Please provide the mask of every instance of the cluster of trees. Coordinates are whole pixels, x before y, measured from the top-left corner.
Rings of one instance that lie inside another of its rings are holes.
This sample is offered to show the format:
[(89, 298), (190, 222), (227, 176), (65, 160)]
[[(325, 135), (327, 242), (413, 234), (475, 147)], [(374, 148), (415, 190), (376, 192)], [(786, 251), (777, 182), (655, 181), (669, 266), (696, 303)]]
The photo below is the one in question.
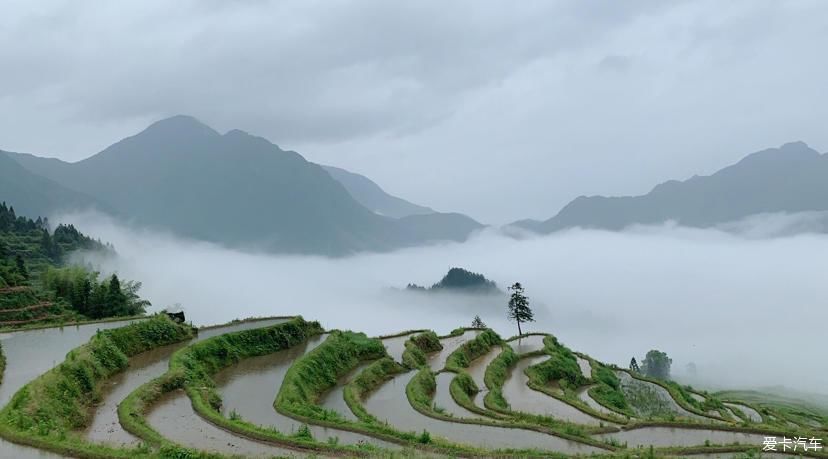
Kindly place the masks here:
[(48, 220), (44, 218), (39, 217), (35, 220), (22, 216), (17, 216), (13, 207), (3, 202), (0, 205), (0, 232), (25, 232), (43, 229), (48, 227)]
[(425, 291), (430, 290), (434, 291), (445, 290), (459, 291), (477, 293), (495, 293), (500, 291), (495, 282), (487, 279), (481, 274), (472, 272), (462, 268), (452, 267), (440, 281), (432, 285), (430, 289), (414, 284), (408, 284), (407, 289), (410, 290)]
[(0, 240), (0, 287), (27, 285), (30, 275), (26, 265), (25, 261), (21, 255), (17, 254), (12, 257), (7, 245), (4, 240)]
[(47, 269), (42, 275), (42, 282), (45, 288), (52, 291), (56, 297), (66, 300), (74, 310), (92, 319), (119, 316), (127, 316), (143, 314), (150, 303), (139, 297), (137, 293), (141, 286), (141, 282), (129, 281), (122, 283), (116, 274), (99, 280), (99, 273), (79, 267), (53, 268)]
[(631, 360), (630, 368), (633, 372), (640, 373), (646, 376), (662, 380), (670, 380), (672, 360), (666, 353), (658, 350), (651, 350), (646, 355), (640, 366), (634, 356)]

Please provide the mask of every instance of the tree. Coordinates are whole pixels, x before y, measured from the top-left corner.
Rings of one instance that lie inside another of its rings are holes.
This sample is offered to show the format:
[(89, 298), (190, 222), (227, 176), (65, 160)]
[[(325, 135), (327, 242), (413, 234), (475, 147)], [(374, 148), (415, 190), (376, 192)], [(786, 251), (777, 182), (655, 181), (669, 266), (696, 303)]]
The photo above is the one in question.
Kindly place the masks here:
[(477, 328), (482, 329), (487, 328), (485, 324), (478, 315), (476, 315), (473, 320), (471, 324), (472, 329), (473, 328)]
[(640, 368), (635, 357), (632, 357), (630, 364), (630, 370), (634, 372), (639, 373), (641, 372)]
[(652, 350), (647, 353), (642, 365), (642, 372), (647, 376), (658, 379), (665, 380), (670, 380), (670, 368), (673, 361), (664, 352), (656, 350)]
[(512, 293), (508, 305), (507, 318), (516, 322), (518, 327), (519, 335), (522, 335), (521, 323), (534, 322), (534, 316), (533, 312), (529, 306), (528, 298), (524, 294), (524, 289), (520, 283), (517, 282), (508, 288)]
[(24, 261), (22, 257), (18, 254), (15, 258), (16, 267), (19, 274), (23, 279), (28, 280), (29, 278), (29, 274)]

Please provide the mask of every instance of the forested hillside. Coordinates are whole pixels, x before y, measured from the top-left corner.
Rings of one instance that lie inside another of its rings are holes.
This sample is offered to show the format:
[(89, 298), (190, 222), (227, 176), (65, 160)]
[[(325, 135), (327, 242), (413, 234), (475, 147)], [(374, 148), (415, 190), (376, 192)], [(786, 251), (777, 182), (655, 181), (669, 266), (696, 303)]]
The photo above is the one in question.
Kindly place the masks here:
[(141, 314), (149, 304), (136, 294), (141, 284), (136, 282), (123, 282), (115, 275), (103, 278), (96, 272), (81, 266), (69, 266), (67, 262), (70, 253), (80, 250), (113, 251), (112, 247), (81, 233), (72, 225), (59, 225), (52, 231), (48, 219), (40, 217), (36, 219), (16, 215), (14, 207), (3, 202), (0, 206), (0, 327), (18, 327), (27, 325), (74, 321)]

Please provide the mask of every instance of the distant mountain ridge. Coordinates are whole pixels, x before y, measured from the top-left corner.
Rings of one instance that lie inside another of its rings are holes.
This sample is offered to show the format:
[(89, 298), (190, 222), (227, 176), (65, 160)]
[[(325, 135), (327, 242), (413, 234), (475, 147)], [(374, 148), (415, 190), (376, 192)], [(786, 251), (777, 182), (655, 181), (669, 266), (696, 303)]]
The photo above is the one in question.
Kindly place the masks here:
[(14, 153), (0, 151), (0, 200), (12, 203), (19, 215), (34, 216), (49, 215), (60, 210), (76, 210), (90, 208), (97, 208), (103, 210), (110, 210), (99, 201), (89, 196), (67, 188), (49, 179), (35, 174), (20, 165), (13, 157)]
[(692, 227), (708, 227), (739, 220), (752, 215), (765, 213), (819, 211), (828, 210), (828, 155), (820, 154), (803, 142), (792, 142), (777, 148), (766, 149), (749, 155), (740, 161), (709, 176), (696, 176), (684, 181), (671, 180), (658, 185), (645, 195), (621, 197), (581, 196), (570, 202), (555, 216), (545, 221), (525, 220), (516, 222), (511, 225), (541, 233), (548, 233), (572, 227), (618, 230), (637, 224), (658, 224), (673, 220), (680, 225)]
[(482, 225), (467, 217), (459, 219), (453, 214), (431, 214), (424, 221), (415, 214), (400, 220), (379, 215), (363, 206), (326, 170), (295, 152), (283, 150), (265, 139), (235, 129), (222, 134), (191, 117), (175, 116), (155, 123), (136, 135), (123, 139), (93, 156), (74, 164), (22, 154), (9, 154), (24, 168), (78, 194), (90, 196), (143, 225), (168, 229), (180, 235), (237, 247), (247, 247), (285, 253), (343, 255), (360, 251), (382, 251), (442, 240), (462, 241)]
[(400, 218), (415, 215), (423, 215), (435, 213), (433, 209), (415, 204), (387, 193), (377, 184), (365, 176), (336, 167), (323, 165), (322, 167), (336, 180), (341, 183), (354, 199), (373, 212), (395, 218)]

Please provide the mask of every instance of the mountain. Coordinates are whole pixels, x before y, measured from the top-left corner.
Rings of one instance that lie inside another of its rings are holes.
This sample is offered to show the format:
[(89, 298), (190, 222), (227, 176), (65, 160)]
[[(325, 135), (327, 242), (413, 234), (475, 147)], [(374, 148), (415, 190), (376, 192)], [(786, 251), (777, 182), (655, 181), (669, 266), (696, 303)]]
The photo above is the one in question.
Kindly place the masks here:
[(0, 200), (13, 204), (18, 215), (24, 215), (32, 218), (43, 215), (47, 216), (61, 210), (79, 210), (89, 208), (107, 209), (108, 208), (93, 198), (65, 187), (51, 180), (32, 173), (12, 158), (13, 153), (0, 151)]
[(155, 123), (140, 133), (117, 142), (96, 155), (76, 163), (68, 163), (25, 155), (13, 156), (24, 167), (67, 188), (95, 197), (140, 224), (167, 229), (180, 235), (237, 247), (263, 249), (277, 252), (340, 255), (361, 251), (380, 251), (420, 244), (434, 240), (461, 240), (468, 236), (459, 233), (456, 217), (437, 213), (436, 222), (403, 221), (376, 214), (356, 201), (343, 186), (319, 165), (309, 162), (296, 152), (282, 150), (265, 139), (236, 130), (221, 134), (192, 117), (176, 116)]
[(672, 220), (683, 226), (708, 227), (739, 220), (752, 215), (764, 213), (787, 213), (828, 210), (828, 155), (822, 155), (802, 142), (794, 142), (748, 155), (740, 161), (709, 176), (695, 176), (685, 181), (672, 180), (658, 185), (645, 195), (632, 197), (581, 196), (569, 203), (555, 216), (545, 221), (523, 220), (512, 224), (535, 232), (548, 233), (567, 228), (578, 227), (620, 230), (633, 224), (657, 224)]
[(321, 166), (336, 180), (343, 185), (352, 197), (365, 207), (378, 214), (398, 218), (415, 215), (431, 214), (435, 212), (430, 208), (414, 204), (405, 200), (386, 193), (381, 187), (367, 177), (337, 167)]

